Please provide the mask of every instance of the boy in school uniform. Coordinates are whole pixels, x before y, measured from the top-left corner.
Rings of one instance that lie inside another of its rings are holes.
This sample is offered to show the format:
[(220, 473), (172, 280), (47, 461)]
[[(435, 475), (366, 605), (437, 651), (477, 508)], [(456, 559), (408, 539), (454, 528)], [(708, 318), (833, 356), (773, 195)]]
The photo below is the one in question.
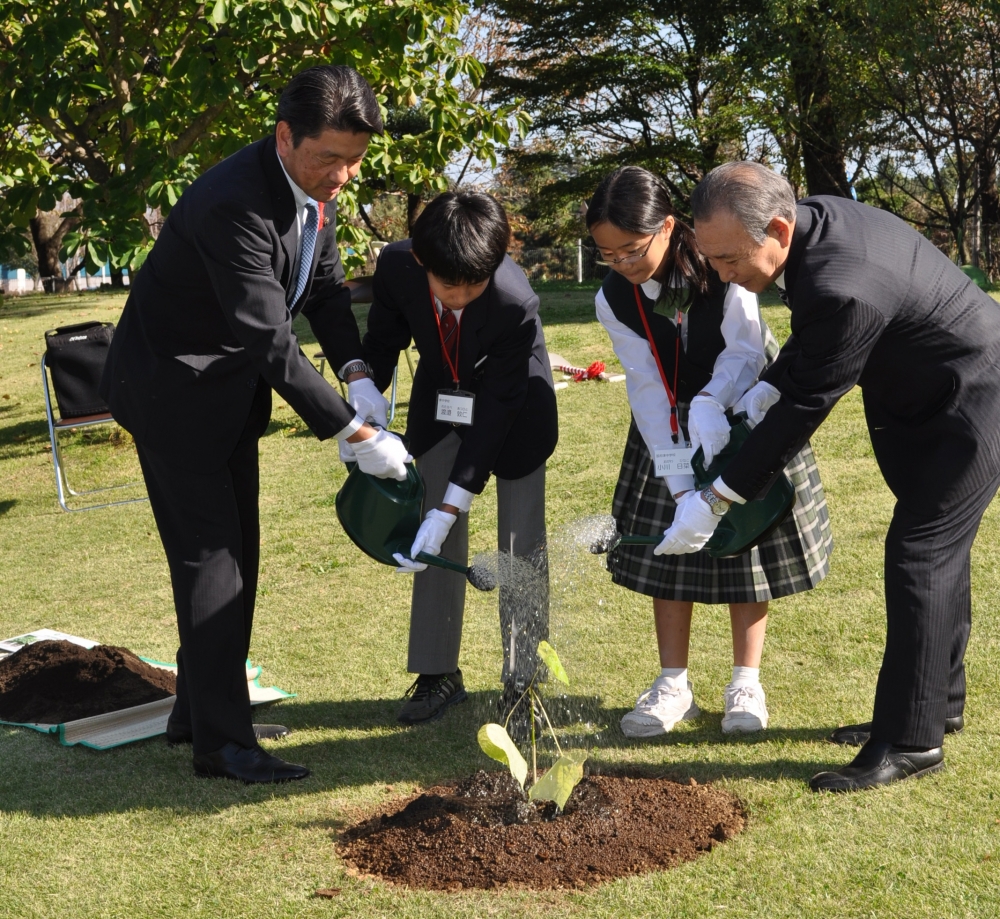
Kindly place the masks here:
[[(424, 518), (409, 554), (411, 559), (422, 551), (468, 564), (468, 511), (491, 475), (496, 475), (498, 503), (497, 548), (529, 562), (538, 573), (538, 588), (527, 593), (500, 588), (500, 623), (504, 657), (502, 710), (516, 702), (535, 669), (537, 642), (547, 635), (548, 609), (544, 506), (545, 464), (557, 443), (557, 414), (550, 365), (537, 312), (539, 302), (523, 273), (506, 254), (511, 231), (503, 208), (487, 193), (448, 192), (430, 201), (413, 226), (412, 239), (390, 244), (381, 253), (373, 282), (373, 299), (362, 349), (378, 391), (388, 387), (400, 353), (413, 340), (420, 355), (410, 398), (406, 436), (425, 485)], [(466, 582), (464, 575), (427, 566), (397, 555), (401, 572), (414, 572), (407, 670), (417, 675), (397, 719), (403, 724), (432, 721), (466, 697), (459, 661)]]

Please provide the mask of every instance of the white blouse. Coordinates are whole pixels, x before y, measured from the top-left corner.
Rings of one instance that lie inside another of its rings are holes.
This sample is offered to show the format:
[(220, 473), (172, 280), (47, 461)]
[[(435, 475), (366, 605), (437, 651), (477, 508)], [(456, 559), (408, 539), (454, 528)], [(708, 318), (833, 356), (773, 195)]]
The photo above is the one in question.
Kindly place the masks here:
[[(670, 427), (670, 405), (648, 341), (617, 319), (601, 290), (596, 297), (596, 316), (610, 336), (613, 348), (625, 372), (628, 400), (639, 431), (651, 455), (656, 447), (665, 448), (672, 443)], [(711, 377), (701, 391), (709, 394), (725, 408), (731, 408), (756, 381), (766, 362), (757, 296), (735, 284), (730, 284), (724, 300), (721, 330), (726, 345), (716, 359)], [(694, 488), (694, 475), (666, 476), (667, 486), (673, 494)], [(645, 295), (656, 302), (661, 292), (661, 283), (651, 279), (640, 286)], [(686, 349), (688, 316), (685, 312), (682, 316), (681, 335), (682, 346)]]

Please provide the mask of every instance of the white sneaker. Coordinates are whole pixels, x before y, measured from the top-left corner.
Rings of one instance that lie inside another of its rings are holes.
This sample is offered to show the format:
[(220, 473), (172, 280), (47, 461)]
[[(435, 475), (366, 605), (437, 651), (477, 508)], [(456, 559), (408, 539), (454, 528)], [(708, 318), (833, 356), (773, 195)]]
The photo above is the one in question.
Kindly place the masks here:
[(620, 723), (622, 732), (628, 737), (634, 738), (654, 736), (669, 732), (678, 721), (696, 718), (700, 713), (693, 699), (692, 684), (689, 680), (685, 690), (671, 685), (662, 676), (655, 680), (650, 689), (640, 695), (633, 711), (623, 716)]
[(722, 721), (722, 732), (727, 733), (749, 733), (766, 729), (769, 719), (764, 691), (760, 683), (753, 685), (743, 685), (735, 688), (732, 684), (727, 685), (723, 693), (725, 712)]

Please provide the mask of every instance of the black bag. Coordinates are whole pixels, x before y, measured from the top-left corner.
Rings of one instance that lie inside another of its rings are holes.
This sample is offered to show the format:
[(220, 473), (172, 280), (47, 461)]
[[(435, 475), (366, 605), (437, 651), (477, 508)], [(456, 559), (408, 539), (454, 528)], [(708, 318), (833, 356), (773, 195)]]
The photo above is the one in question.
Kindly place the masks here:
[(70, 418), (107, 413), (109, 408), (98, 392), (114, 330), (114, 324), (93, 321), (46, 331), (46, 364), (50, 371), (61, 418)]

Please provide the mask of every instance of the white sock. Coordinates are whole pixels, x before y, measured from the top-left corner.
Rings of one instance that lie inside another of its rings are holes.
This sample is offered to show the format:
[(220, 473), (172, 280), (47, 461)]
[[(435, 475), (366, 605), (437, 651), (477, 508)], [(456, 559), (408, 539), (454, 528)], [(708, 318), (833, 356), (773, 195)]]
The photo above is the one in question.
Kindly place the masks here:
[(677, 688), (683, 689), (687, 689), (688, 671), (686, 667), (683, 668), (662, 668), (660, 678), (670, 685)]
[(732, 670), (732, 678), (731, 685), (734, 687), (759, 685), (759, 668), (748, 667), (744, 666), (734, 666)]

